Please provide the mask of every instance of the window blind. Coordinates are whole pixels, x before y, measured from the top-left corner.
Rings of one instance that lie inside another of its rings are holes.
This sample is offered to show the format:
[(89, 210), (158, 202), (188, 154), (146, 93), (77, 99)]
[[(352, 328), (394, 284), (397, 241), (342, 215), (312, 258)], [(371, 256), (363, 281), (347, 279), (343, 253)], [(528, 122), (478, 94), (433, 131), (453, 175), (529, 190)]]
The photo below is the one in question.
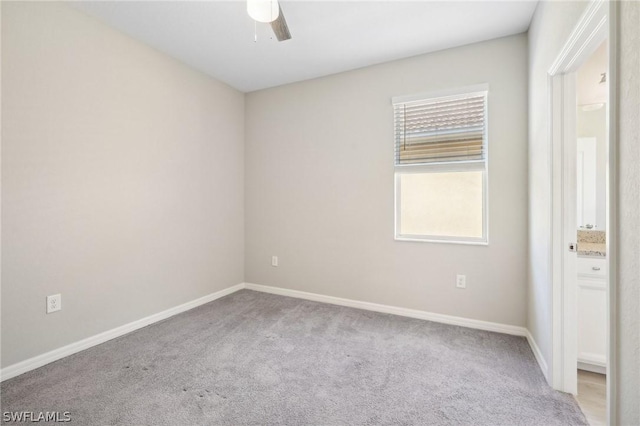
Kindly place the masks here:
[(401, 103), (394, 103), (395, 153), (397, 165), (412, 164), (425, 164), (445, 162), (482, 161), (486, 159), (486, 136), (485, 128), (486, 106), (486, 91), (458, 96)]

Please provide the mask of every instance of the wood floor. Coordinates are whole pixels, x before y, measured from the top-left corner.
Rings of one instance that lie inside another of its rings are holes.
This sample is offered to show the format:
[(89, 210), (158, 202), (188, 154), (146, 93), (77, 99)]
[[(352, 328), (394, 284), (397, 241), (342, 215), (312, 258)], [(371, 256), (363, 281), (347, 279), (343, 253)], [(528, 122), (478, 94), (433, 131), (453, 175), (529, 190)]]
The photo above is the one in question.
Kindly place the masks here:
[(591, 426), (602, 426), (606, 425), (606, 375), (594, 373), (588, 371), (578, 370), (578, 394), (576, 397), (579, 405)]

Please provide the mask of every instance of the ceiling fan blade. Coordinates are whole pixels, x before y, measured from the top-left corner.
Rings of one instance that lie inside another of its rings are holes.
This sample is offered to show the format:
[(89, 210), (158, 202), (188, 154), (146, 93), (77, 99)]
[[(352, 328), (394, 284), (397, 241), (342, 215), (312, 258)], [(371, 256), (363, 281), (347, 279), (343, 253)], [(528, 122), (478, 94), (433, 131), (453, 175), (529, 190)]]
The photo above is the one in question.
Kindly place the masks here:
[(291, 35), (285, 18), (281, 7), (279, 5), (279, 15), (277, 19), (271, 22), (271, 26), (278, 41), (283, 41), (291, 39)]

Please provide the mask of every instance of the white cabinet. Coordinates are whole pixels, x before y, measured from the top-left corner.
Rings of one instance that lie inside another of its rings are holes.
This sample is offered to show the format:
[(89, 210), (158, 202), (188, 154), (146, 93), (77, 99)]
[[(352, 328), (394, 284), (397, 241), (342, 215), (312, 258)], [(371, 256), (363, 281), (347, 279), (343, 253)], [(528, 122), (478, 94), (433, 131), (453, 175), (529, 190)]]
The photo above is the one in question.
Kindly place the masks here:
[(606, 270), (606, 259), (593, 257), (577, 257), (578, 311), (578, 358), (579, 368), (600, 372), (604, 372), (606, 367), (607, 315)]

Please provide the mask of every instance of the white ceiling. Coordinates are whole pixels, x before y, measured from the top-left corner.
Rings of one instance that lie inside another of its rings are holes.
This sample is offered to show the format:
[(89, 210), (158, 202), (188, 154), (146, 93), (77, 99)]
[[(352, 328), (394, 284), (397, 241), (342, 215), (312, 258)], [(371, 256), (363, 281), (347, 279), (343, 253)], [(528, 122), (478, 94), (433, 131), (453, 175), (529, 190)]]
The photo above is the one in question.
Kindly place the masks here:
[(74, 2), (73, 6), (183, 62), (244, 92), (252, 91), (341, 72), (370, 65), (527, 31), (537, 3), (533, 1), (325, 1), (282, 1), (281, 5), (293, 38), (284, 42), (277, 42), (268, 24), (258, 24), (258, 41), (254, 43), (254, 23), (246, 12), (246, 3), (242, 1), (90, 1)]

